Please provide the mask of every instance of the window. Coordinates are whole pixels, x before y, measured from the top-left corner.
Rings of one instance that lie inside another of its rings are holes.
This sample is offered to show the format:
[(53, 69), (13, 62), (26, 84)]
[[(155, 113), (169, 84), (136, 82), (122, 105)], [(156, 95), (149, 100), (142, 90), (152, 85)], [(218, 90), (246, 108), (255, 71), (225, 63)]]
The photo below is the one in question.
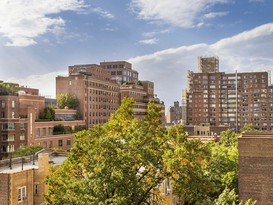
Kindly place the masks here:
[(24, 130), (25, 129), (25, 125), (24, 122), (20, 122), (20, 130)]
[(13, 101), (15, 100), (11, 101), (11, 107), (14, 108), (15, 108), (15, 101)]
[(40, 128), (36, 128), (36, 137), (39, 137), (40, 135)]
[(49, 146), (49, 148), (52, 148), (53, 146), (53, 141), (50, 141)]
[(1, 112), (1, 118), (5, 118), (5, 112)]
[(46, 128), (42, 128), (42, 136), (46, 136)]
[(49, 130), (49, 135), (53, 135), (53, 127), (50, 127)]
[(11, 118), (14, 119), (15, 117), (15, 113), (13, 111), (11, 114)]
[(34, 184), (34, 194), (38, 194), (38, 184)]
[(5, 101), (2, 101), (1, 104), (2, 108), (5, 108), (6, 106), (6, 105)]
[(69, 139), (67, 139), (67, 145), (70, 146), (71, 144), (71, 140)]
[(18, 202), (21, 202), (26, 200), (26, 186), (22, 187), (21, 186), (18, 190)]
[(63, 146), (63, 141), (62, 140), (58, 140), (58, 146), (61, 147)]
[(47, 142), (45, 140), (43, 143), (43, 147), (46, 148), (47, 148)]
[(24, 141), (25, 140), (25, 136), (24, 133), (21, 133), (20, 138), (21, 141)]

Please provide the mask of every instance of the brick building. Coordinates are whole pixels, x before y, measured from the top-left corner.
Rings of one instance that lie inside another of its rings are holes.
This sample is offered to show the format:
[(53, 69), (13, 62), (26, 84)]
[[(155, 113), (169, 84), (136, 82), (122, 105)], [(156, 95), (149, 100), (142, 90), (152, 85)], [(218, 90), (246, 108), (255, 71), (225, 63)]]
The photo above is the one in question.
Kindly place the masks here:
[(190, 125), (198, 125), (202, 123), (207, 123), (212, 126), (228, 126), (233, 130), (238, 131), (247, 123), (252, 123), (255, 130), (259, 130), (268, 131), (273, 130), (272, 126), (273, 124), (273, 87), (270, 81), (270, 73), (266, 72), (254, 72), (230, 73), (220, 72), (218, 69), (219, 63), (217, 57), (209, 57), (208, 65), (202, 56), (202, 64), (202, 68), (200, 72), (196, 73), (188, 70), (188, 86), (182, 98), (182, 104), (186, 105), (186, 112), (184, 113), (182, 118), (186, 120), (185, 124)]
[(125, 82), (134, 82), (138, 81), (138, 72), (132, 69), (132, 65), (129, 63), (125, 61), (116, 61), (112, 62), (101, 62), (100, 65), (103, 69), (108, 70), (111, 74), (111, 80), (117, 81), (117, 82), (121, 84)]
[(272, 163), (273, 159), (273, 136), (272, 132), (251, 132), (247, 133), (243, 133), (241, 137), (238, 138), (239, 144), (239, 200), (246, 200), (250, 198), (257, 201), (257, 205), (273, 205), (273, 167)]
[(166, 119), (166, 123), (172, 124), (176, 124), (181, 123), (182, 117), (182, 106), (179, 106), (179, 102), (177, 101), (175, 101), (173, 106), (170, 106), (168, 109)]
[(66, 156), (54, 156), (47, 153), (42, 153), (38, 155), (38, 163), (36, 160), (34, 161), (29, 157), (25, 157), (23, 160), (23, 166), (21, 162), (23, 158), (14, 159), (10, 168), (9, 164), (9, 160), (0, 161), (0, 177), (1, 181), (0, 192), (0, 200), (1, 205), (18, 205), (16, 204), (25, 205), (40, 205), (43, 201), (43, 195), (47, 190), (47, 186), (44, 183), (45, 178), (49, 173), (50, 162), (57, 166), (65, 160)]
[(79, 110), (88, 128), (96, 124), (101, 123), (105, 123), (109, 118), (111, 113), (114, 113), (120, 104), (119, 99), (119, 84), (114, 81), (111, 81), (111, 76), (110, 72), (101, 68), (100, 66), (92, 64), (87, 65), (81, 65), (69, 66), (69, 76), (60, 76), (56, 77), (56, 95), (63, 93), (67, 93), (74, 94), (78, 99), (80, 103), (80, 107)]
[(80, 102), (80, 108), (79, 110), (85, 121), (88, 129), (98, 123), (102, 124), (108, 121), (110, 114), (115, 112), (121, 103), (122, 99), (125, 97), (131, 97), (136, 101), (136, 105), (134, 109), (135, 116), (140, 119), (147, 113), (147, 102), (153, 102), (162, 109), (162, 120), (164, 123), (164, 114), (165, 106), (154, 94), (154, 83), (149, 81), (139, 81), (137, 71), (132, 70), (132, 66), (130, 63), (123, 61), (117, 61), (115, 62), (103, 62), (98, 65), (93, 64), (69, 66), (69, 76), (60, 76), (56, 77), (56, 95), (63, 93), (69, 93), (75, 95)]
[[(45, 107), (45, 97), (39, 95), (39, 90), (37, 89), (22, 87), (18, 87), (16, 92), (1, 92), (0, 97), (0, 114), (1, 112), (0, 121), (0, 159), (6, 157), (20, 147), (30, 145), (40, 145), (46, 148), (61, 148), (67, 151), (72, 146), (73, 140), (73, 135), (72, 133), (73, 129), (85, 126), (85, 122), (81, 120), (71, 120), (67, 121), (63, 119), (60, 121), (45, 121), (41, 122), (39, 119), (39, 115)], [(67, 128), (72, 128), (71, 134), (54, 133), (54, 127), (60, 124)]]

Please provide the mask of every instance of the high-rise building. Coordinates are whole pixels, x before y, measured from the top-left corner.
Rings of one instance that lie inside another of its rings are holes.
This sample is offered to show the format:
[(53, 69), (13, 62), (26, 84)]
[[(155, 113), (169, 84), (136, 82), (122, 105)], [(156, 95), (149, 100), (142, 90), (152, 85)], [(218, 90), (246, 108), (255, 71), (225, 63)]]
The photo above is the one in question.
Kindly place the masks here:
[(80, 106), (79, 110), (85, 121), (88, 129), (98, 123), (102, 124), (108, 121), (111, 113), (114, 113), (121, 103), (122, 99), (126, 97), (132, 97), (136, 102), (134, 110), (135, 116), (140, 119), (146, 114), (148, 102), (153, 102), (162, 109), (162, 121), (164, 124), (164, 112), (165, 108), (164, 103), (159, 100), (154, 94), (154, 83), (149, 81), (139, 81), (138, 76), (138, 72), (133, 70), (130, 63), (123, 61), (118, 61), (114, 62), (102, 62), (98, 65), (93, 64), (69, 66), (69, 76), (60, 76), (56, 77), (56, 94), (57, 96), (62, 93), (67, 93), (74, 94), (80, 102)]
[(182, 117), (182, 106), (180, 106), (178, 101), (175, 101), (173, 106), (170, 106), (167, 112), (166, 121), (166, 123), (171, 123), (176, 124), (181, 123)]
[(219, 58), (215, 56), (207, 57), (200, 57), (202, 56), (198, 57), (198, 72), (212, 73), (219, 72)]
[(273, 130), (273, 87), (270, 81), (270, 73), (266, 72), (254, 72), (230, 73), (220, 72), (216, 70), (212, 72), (210, 68), (204, 67), (201, 71), (197, 73), (188, 70), (188, 84), (184, 98), (184, 104), (186, 101), (186, 124), (191, 125), (198, 125), (202, 123), (206, 123), (212, 126), (228, 126), (237, 132), (247, 123), (252, 123), (255, 130)]

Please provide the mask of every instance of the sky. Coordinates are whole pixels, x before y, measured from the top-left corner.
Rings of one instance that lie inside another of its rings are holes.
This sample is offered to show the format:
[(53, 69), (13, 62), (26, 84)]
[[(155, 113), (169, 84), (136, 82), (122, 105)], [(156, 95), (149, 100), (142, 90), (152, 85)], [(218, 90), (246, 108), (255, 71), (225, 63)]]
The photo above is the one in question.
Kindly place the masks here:
[(181, 101), (182, 89), (186, 89), (187, 81), (187, 70), (197, 72), (197, 56), (218, 56), (220, 60), (220, 71), (226, 72), (271, 71), (273, 67), (273, 0), (267, 0), (45, 0), (41, 1), (33, 0), (0, 0), (0, 80), (18, 83), (25, 86), (39, 88), (41, 94), (47, 97), (55, 98), (55, 77), (59, 75), (68, 75), (67, 69), (69, 65), (86, 64), (98, 64), (103, 61), (125, 60), (133, 64), (133, 69), (138, 71), (140, 80), (149, 80), (155, 82), (155, 92), (160, 99), (165, 102), (166, 109), (176, 101)]

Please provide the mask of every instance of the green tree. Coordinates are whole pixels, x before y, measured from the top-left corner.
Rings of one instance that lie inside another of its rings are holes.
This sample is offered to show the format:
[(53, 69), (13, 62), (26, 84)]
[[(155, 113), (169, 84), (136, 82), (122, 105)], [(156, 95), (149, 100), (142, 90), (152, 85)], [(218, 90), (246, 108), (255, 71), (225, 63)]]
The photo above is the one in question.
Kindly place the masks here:
[(55, 112), (53, 108), (54, 107), (45, 107), (43, 111), (40, 113), (39, 117), (40, 119), (44, 119), (52, 121), (56, 120), (55, 119)]
[(253, 126), (253, 124), (251, 123), (246, 123), (240, 130), (241, 134), (243, 132), (247, 132), (254, 131)]
[(215, 199), (214, 204), (215, 205), (237, 205), (235, 204), (244, 205), (256, 205), (257, 202), (251, 199), (248, 199), (246, 202), (242, 201), (239, 203), (238, 204), (239, 199), (237, 198), (239, 198), (235, 190), (235, 189), (230, 190), (229, 188), (225, 188), (222, 193), (221, 193), (217, 199)]
[(97, 204), (127, 204), (149, 204), (154, 199), (158, 201), (158, 197), (151, 197), (152, 192), (156, 195), (156, 188), (165, 179), (165, 166), (163, 166), (163, 156), (167, 146), (167, 136), (165, 133), (165, 128), (160, 127), (161, 121), (161, 116), (158, 108), (151, 104), (148, 105), (148, 115), (141, 121), (137, 120), (133, 115), (134, 100), (130, 99), (124, 99), (122, 104), (116, 112), (112, 115), (107, 123), (103, 125), (98, 125), (91, 129), (77, 133), (74, 145), (67, 159), (57, 170), (53, 170), (51, 174), (46, 181), (49, 186), (48, 192), (45, 196), (45, 204)]
[(239, 134), (237, 134), (230, 129), (227, 130), (222, 132), (220, 136), (220, 144), (224, 145), (222, 146), (231, 147), (233, 146), (237, 147), (238, 145), (238, 138)]
[(70, 109), (77, 109), (79, 105), (79, 101), (75, 95), (68, 93), (62, 93), (58, 95), (57, 96), (57, 107), (61, 109), (67, 108)]
[(43, 149), (43, 147), (41, 146), (25, 146), (27, 147), (22, 147), (17, 149), (13, 154), (13, 157), (20, 157), (32, 155), (39, 151)]

